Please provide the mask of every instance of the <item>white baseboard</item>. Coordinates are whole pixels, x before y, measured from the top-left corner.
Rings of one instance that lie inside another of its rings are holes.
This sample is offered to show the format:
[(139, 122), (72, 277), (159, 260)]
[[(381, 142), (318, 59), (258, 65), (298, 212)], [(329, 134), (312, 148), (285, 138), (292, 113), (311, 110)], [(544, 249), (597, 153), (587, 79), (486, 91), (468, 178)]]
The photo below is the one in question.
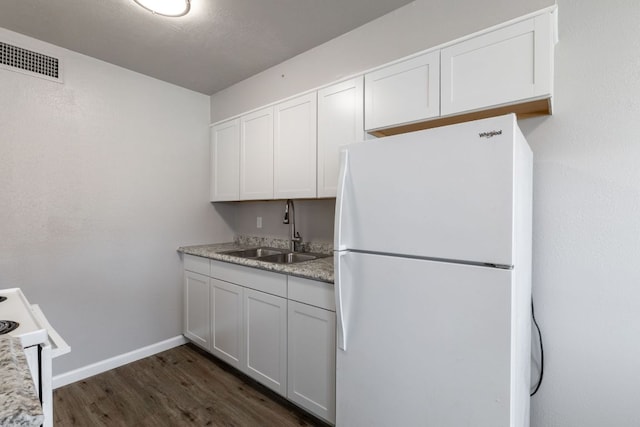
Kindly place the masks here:
[(184, 336), (180, 335), (142, 348), (82, 367), (53, 377), (53, 389), (61, 387), (87, 378), (130, 363), (170, 349), (184, 344), (188, 342)]

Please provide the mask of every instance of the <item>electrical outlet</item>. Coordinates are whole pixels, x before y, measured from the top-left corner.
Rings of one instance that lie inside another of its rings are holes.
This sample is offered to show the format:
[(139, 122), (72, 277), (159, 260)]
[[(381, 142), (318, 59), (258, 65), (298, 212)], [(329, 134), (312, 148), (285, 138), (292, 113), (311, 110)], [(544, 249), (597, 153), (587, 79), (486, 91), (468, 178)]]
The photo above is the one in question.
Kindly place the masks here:
[(262, 217), (259, 216), (257, 217), (256, 226), (259, 230), (260, 229), (262, 228)]

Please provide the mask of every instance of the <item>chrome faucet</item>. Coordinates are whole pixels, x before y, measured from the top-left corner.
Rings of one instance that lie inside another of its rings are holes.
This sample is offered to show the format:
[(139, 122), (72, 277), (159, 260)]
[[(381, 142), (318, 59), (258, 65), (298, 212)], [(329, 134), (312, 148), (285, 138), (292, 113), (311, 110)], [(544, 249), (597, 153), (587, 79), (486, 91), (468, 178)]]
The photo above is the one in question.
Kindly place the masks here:
[(292, 199), (287, 199), (285, 206), (285, 211), (284, 213), (283, 224), (290, 224), (290, 250), (293, 252), (297, 252), (296, 247), (300, 245), (302, 241), (300, 234), (296, 231), (295, 226), (295, 218), (294, 203)]

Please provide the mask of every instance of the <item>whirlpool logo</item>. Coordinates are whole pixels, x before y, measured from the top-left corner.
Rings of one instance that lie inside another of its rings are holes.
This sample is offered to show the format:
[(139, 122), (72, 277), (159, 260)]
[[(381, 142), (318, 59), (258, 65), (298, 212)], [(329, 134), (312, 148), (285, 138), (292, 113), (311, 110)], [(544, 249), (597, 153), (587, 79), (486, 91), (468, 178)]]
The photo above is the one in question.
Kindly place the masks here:
[(488, 139), (494, 137), (492, 136), (500, 135), (502, 134), (502, 130), (490, 130), (492, 131), (488, 131), (479, 133), (479, 137)]

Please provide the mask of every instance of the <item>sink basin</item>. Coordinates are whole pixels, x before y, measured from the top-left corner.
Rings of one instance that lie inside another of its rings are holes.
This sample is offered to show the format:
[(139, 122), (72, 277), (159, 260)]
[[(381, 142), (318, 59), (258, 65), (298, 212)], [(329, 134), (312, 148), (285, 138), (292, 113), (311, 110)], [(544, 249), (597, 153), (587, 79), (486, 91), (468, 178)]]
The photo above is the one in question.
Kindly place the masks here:
[(284, 264), (298, 263), (299, 262), (314, 260), (320, 258), (325, 257), (325, 255), (310, 254), (300, 253), (280, 253), (259, 258), (260, 262), (261, 261)]
[(272, 248), (268, 248), (258, 247), (260, 248), (255, 248), (243, 250), (238, 250), (223, 252), (222, 253), (226, 255), (239, 257), (244, 258), (258, 258), (275, 255), (281, 255), (286, 250), (281, 250)]
[(280, 249), (264, 247), (260, 247), (242, 250), (236, 250), (221, 252), (223, 254), (236, 257), (248, 259), (253, 259), (266, 262), (282, 264), (290, 264), (313, 260), (330, 256), (332, 256), (323, 254), (290, 252), (285, 249)]

